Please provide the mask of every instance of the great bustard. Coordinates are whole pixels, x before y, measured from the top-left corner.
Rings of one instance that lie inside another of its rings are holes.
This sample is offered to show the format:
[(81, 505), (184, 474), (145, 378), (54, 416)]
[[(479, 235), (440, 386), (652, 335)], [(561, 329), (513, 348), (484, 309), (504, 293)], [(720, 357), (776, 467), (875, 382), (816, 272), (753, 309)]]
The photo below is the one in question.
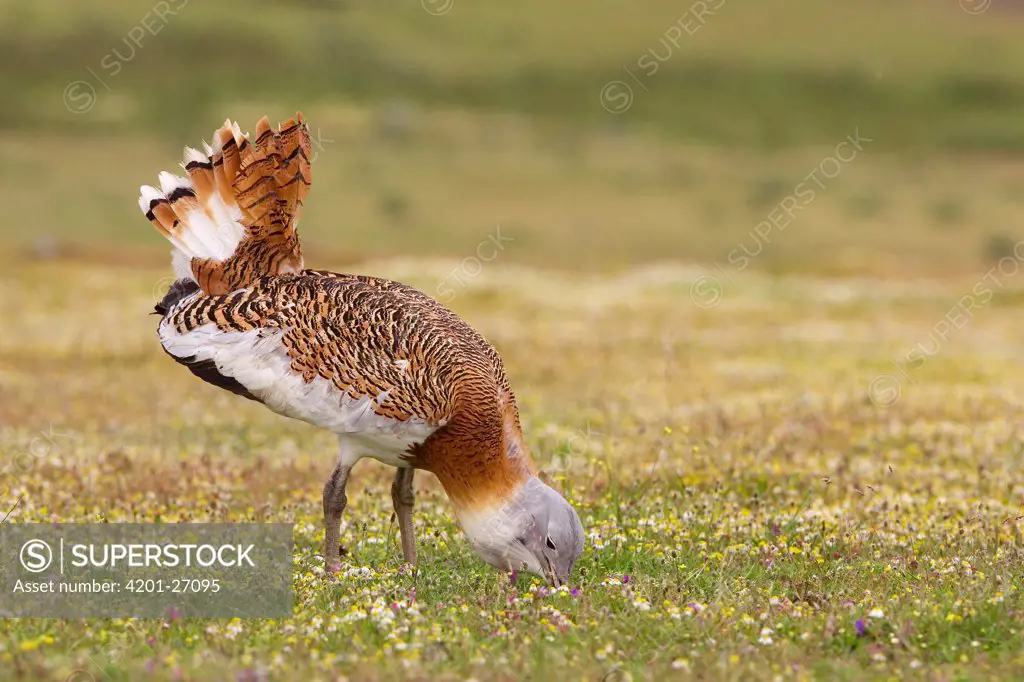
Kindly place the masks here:
[(479, 333), (437, 301), (406, 285), (378, 278), (304, 269), (296, 223), (312, 180), (308, 129), (301, 114), (274, 130), (265, 116), (258, 122), (253, 142), (228, 120), (202, 152), (186, 147), (184, 165), (188, 178), (161, 172), (159, 189), (143, 185), (139, 204), (147, 217), (173, 245), (172, 259), (177, 279), (155, 310), (160, 314), (159, 337), (165, 351), (203, 380), (260, 403), (275, 412), (333, 431), (339, 438), (339, 459), (323, 490), (326, 564), (333, 571), (340, 565), (339, 534), (349, 472), (365, 456), (398, 467), (391, 490), (405, 561), (416, 562), (412, 518), (414, 470), (423, 469), (438, 477), (473, 548), (483, 560), (501, 570), (525, 569), (560, 584), (566, 580), (583, 548), (583, 531), (578, 515), (563, 497), (539, 479), (523, 440), (517, 407), (498, 353)]

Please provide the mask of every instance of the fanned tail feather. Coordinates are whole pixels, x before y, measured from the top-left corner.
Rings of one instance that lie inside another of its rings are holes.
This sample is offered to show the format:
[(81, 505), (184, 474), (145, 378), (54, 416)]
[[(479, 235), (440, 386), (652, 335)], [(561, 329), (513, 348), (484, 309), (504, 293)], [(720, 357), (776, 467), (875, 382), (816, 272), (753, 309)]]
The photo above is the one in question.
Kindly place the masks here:
[(159, 188), (142, 186), (139, 202), (143, 213), (174, 247), (172, 262), (179, 279), (193, 279), (206, 294), (217, 295), (244, 288), (262, 276), (301, 271), (303, 264), (296, 224), (312, 181), (309, 131), (301, 112), (275, 130), (265, 116), (257, 123), (254, 142), (229, 120), (213, 134), (213, 146), (204, 143), (204, 151), (186, 147), (183, 165), (188, 178), (161, 172)]

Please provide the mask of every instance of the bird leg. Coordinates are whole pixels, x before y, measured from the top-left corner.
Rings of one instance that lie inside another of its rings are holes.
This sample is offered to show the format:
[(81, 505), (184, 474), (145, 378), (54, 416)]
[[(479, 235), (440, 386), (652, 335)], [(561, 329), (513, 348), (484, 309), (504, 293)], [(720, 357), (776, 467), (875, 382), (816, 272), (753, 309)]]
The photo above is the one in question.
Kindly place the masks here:
[(323, 505), (325, 528), (325, 542), (324, 555), (327, 573), (336, 573), (340, 568), (340, 557), (341, 553), (339, 541), (341, 518), (347, 503), (346, 488), (351, 467), (339, 463), (324, 486), (323, 493)]
[(415, 564), (417, 560), (416, 545), (412, 521), (412, 514), (414, 502), (413, 479), (415, 470), (411, 468), (398, 468), (392, 485), (391, 492), (395, 513), (398, 519), (403, 555), (406, 563)]

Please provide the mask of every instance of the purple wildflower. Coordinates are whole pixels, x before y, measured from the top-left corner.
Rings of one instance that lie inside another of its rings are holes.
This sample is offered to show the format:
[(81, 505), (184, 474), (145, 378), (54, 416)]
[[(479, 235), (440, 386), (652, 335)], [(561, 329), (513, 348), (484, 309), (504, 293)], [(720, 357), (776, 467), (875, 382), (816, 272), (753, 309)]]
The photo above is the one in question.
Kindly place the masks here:
[(631, 581), (631, 577), (627, 574), (623, 576), (622, 583), (625, 584), (629, 584)]
[(865, 636), (867, 630), (865, 621), (862, 619), (858, 619), (855, 623), (855, 627), (857, 636), (861, 637)]
[(576, 587), (572, 587), (570, 591), (570, 594), (572, 598), (577, 598), (580, 596), (581, 592), (580, 588)]

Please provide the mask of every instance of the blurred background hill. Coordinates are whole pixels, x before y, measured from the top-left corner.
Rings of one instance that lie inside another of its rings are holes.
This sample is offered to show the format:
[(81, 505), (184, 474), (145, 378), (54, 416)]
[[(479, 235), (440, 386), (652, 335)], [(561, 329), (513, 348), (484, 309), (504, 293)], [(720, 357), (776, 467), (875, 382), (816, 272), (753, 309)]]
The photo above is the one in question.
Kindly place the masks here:
[[(264, 112), (277, 121), (303, 110), (318, 142), (314, 185), (302, 226), (310, 266), (336, 266), (384, 256), (468, 256), (498, 228), (511, 239), (502, 262), (578, 270), (606, 270), (663, 260), (724, 264), (739, 245), (758, 252), (749, 267), (773, 271), (901, 277), (976, 272), (1018, 241), (1024, 199), (1024, 3), (1000, 0), (708, 0), (691, 4), (660, 1), (470, 3), (465, 0), (405, 0), (395, 3), (326, 0), (28, 3), (0, 0), (1, 174), (0, 245), (14, 258), (76, 258), (131, 265), (166, 260), (167, 247), (137, 211), (137, 188), (164, 169), (175, 170), (183, 144), (197, 144), (229, 115), (249, 131)], [(851, 134), (872, 140), (782, 228), (759, 238), (753, 231)]]

